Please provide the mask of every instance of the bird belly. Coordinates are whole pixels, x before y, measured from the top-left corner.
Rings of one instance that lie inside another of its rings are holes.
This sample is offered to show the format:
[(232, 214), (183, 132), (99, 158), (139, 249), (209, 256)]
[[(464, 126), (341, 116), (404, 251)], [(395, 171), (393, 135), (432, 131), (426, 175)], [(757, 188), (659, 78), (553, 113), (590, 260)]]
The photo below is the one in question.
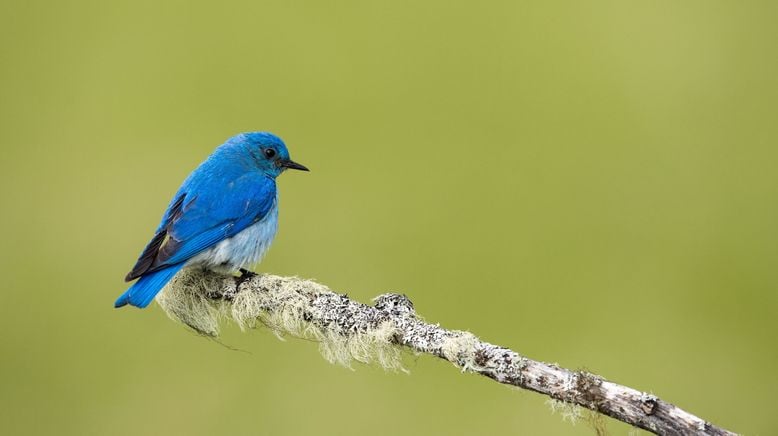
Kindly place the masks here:
[(277, 231), (278, 217), (277, 205), (275, 203), (269, 212), (263, 218), (232, 237), (221, 241), (212, 247), (200, 253), (190, 260), (188, 264), (202, 266), (214, 270), (227, 272), (250, 266), (260, 261), (270, 246)]

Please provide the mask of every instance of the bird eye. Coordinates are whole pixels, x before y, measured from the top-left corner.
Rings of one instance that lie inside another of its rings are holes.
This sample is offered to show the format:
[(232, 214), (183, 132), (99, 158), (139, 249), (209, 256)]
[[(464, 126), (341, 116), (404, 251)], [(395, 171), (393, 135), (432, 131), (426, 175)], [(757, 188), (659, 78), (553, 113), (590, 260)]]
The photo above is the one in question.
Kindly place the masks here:
[(270, 159), (274, 157), (276, 155), (276, 151), (274, 149), (270, 148), (267, 148), (263, 151), (266, 158)]

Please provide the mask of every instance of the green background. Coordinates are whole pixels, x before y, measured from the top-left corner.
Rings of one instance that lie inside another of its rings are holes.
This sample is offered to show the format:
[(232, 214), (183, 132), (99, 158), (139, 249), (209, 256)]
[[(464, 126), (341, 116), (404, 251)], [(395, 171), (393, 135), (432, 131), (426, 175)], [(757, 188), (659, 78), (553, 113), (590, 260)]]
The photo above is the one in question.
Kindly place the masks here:
[[(270, 130), (285, 138), (294, 159), (312, 168), (312, 173), (287, 173), (280, 180), (282, 224), (274, 246), (258, 270), (314, 278), (361, 301), (390, 290), (408, 293), (425, 319), (465, 330), (534, 358), (588, 370), (660, 397), (727, 428), (754, 436), (778, 433), (775, 410), (778, 260), (778, 107), (778, 3), (771, 1), (419, 2), (165, 2), (123, 1), (0, 2), (0, 193), (1, 197), (0, 428), (3, 434), (188, 434), (356, 435), (593, 434), (584, 422), (574, 426), (552, 413), (542, 396), (501, 386), (426, 356), (406, 358), (410, 376), (362, 366), (353, 372), (324, 362), (313, 343), (277, 340), (270, 332), (227, 329), (222, 341), (239, 352), (197, 336), (169, 320), (159, 308), (114, 310), (111, 303), (126, 287), (122, 279), (149, 238), (178, 183), (216, 146), (240, 130)], [(627, 434), (628, 426), (608, 421), (612, 434)]]

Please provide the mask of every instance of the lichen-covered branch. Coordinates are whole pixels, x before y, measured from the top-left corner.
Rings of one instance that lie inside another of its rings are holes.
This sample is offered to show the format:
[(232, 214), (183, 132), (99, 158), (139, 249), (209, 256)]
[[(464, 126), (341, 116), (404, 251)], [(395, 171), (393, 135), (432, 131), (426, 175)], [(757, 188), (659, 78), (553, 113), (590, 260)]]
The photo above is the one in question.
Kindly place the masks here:
[(514, 351), (482, 341), (469, 332), (446, 329), (426, 322), (417, 316), (410, 300), (405, 295), (385, 294), (376, 298), (372, 307), (333, 292), (323, 285), (308, 280), (268, 275), (258, 275), (241, 282), (238, 278), (189, 268), (179, 274), (156, 299), (170, 316), (204, 335), (218, 336), (220, 319), (231, 319), (242, 328), (251, 328), (263, 323), (279, 335), (287, 334), (318, 341), (323, 355), (329, 361), (349, 366), (353, 360), (368, 363), (376, 363), (386, 368), (401, 369), (401, 346), (447, 360), (467, 372), (477, 373), (501, 383), (515, 386), (540, 393), (562, 402), (583, 407), (657, 434), (668, 435), (735, 435), (652, 395), (611, 382), (591, 373), (571, 370), (527, 358)]

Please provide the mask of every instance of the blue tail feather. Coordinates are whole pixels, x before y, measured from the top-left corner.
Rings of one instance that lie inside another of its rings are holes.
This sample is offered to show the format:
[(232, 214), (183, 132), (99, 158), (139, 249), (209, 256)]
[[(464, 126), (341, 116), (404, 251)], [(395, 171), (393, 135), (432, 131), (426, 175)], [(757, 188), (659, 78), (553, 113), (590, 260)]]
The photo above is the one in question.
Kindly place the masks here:
[(116, 300), (115, 305), (115, 309), (129, 304), (141, 308), (145, 308), (182, 267), (185, 264), (181, 263), (158, 271), (144, 275)]

